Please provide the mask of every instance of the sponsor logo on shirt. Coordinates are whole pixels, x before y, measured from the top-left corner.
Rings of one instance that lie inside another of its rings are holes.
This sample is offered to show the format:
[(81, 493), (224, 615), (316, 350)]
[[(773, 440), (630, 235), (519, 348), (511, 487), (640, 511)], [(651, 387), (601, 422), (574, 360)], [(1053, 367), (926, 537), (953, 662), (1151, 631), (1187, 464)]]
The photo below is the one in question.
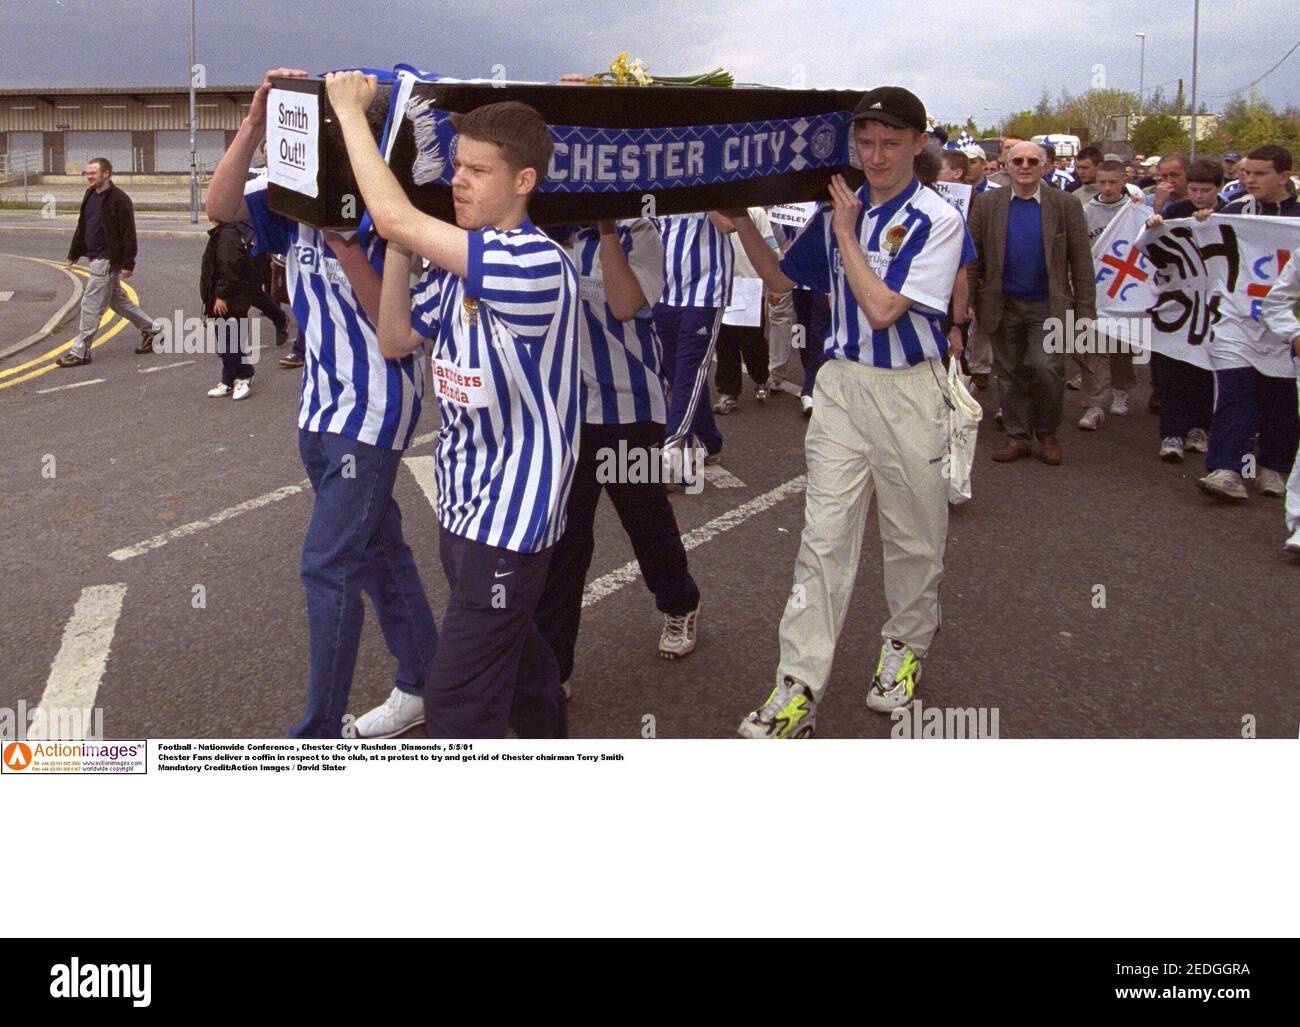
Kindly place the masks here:
[(491, 403), (481, 370), (476, 369), (463, 369), (451, 362), (435, 358), (432, 362), (432, 374), (439, 398), (456, 405), (474, 408), (487, 407)]

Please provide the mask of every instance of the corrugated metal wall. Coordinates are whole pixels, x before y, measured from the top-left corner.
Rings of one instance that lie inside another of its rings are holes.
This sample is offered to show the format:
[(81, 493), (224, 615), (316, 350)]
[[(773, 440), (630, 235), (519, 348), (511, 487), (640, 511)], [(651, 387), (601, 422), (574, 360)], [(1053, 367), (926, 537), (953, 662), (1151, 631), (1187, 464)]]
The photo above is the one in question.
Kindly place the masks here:
[[(155, 138), (155, 173), (189, 172), (189, 132), (185, 131), (157, 131)], [(207, 130), (196, 133), (197, 158), (200, 164), (209, 164), (220, 159), (225, 149), (225, 132), (218, 130)]]
[[(0, 131), (84, 131), (166, 129), (189, 129), (188, 94), (106, 94), (90, 96), (0, 96)], [(237, 129), (251, 101), (251, 94), (235, 93), (237, 104), (226, 94), (200, 94), (196, 98), (196, 122), (200, 129)]]

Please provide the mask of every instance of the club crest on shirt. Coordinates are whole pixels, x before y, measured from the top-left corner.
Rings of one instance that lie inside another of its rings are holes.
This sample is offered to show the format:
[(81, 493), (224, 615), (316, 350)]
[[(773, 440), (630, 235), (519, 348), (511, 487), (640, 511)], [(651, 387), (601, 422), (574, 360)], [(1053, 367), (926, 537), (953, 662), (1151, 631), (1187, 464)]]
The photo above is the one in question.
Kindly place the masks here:
[(478, 311), (478, 298), (465, 296), (463, 300), (462, 309), (462, 313), (463, 319), (466, 324), (471, 324), (477, 319)]
[(899, 251), (907, 234), (907, 228), (902, 225), (895, 225), (886, 231), (882, 240), (882, 249), (892, 256)]

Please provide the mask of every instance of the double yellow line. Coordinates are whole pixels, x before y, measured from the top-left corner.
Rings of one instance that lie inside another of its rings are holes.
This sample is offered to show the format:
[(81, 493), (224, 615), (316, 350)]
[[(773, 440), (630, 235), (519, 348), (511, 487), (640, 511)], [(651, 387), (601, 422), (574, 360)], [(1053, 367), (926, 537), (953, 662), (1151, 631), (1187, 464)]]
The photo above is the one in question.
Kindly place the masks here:
[[(55, 359), (69, 348), (76, 339), (75, 335), (41, 355), (18, 365), (0, 370), (0, 390), (18, 385), (56, 369)], [(121, 331), (129, 322), (109, 309), (104, 312), (97, 329), (103, 331), (93, 341), (91, 348), (97, 348)], [(133, 303), (138, 302), (138, 295), (128, 283), (122, 282), (122, 287)], [(53, 267), (66, 268), (65, 263), (41, 258), (29, 258)], [(89, 278), (89, 272), (82, 268), (74, 266), (71, 271), (85, 278)]]

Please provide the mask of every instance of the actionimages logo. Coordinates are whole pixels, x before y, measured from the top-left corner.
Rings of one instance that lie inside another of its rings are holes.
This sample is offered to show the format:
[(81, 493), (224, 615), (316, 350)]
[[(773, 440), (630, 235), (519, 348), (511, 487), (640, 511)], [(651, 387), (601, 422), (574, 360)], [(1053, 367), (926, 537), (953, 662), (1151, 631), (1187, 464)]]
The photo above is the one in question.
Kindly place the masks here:
[(76, 998), (131, 999), (134, 1007), (148, 1007), (151, 1002), (151, 964), (81, 964), (77, 957), (72, 957), (68, 964), (61, 963), (51, 966), (50, 996), (57, 999)]
[(30, 764), (33, 756), (31, 746), (23, 742), (14, 741), (7, 744), (3, 751), (3, 762), (6, 769), (15, 772), (25, 771)]

